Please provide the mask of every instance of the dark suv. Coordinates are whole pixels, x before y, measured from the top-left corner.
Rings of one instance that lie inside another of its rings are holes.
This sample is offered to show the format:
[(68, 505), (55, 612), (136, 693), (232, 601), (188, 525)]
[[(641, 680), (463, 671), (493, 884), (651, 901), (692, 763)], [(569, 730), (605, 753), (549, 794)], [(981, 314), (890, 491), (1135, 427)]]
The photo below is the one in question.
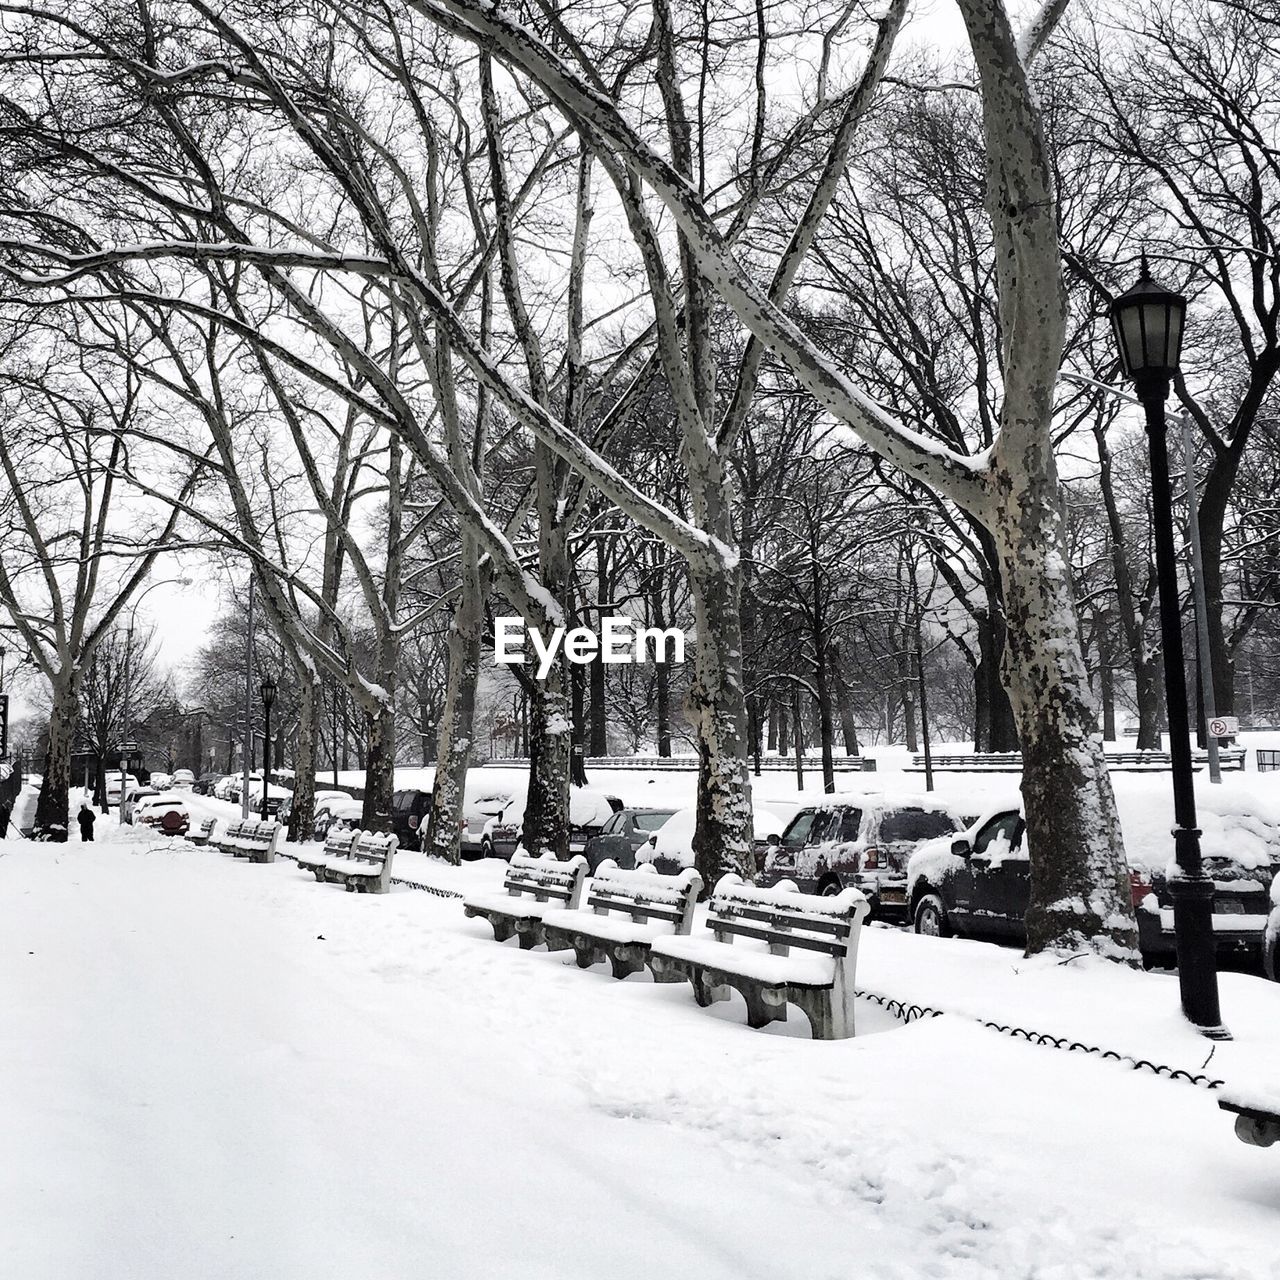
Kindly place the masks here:
[(418, 789), (397, 790), (393, 793), (391, 814), (392, 828), (397, 838), (399, 848), (416, 850), (421, 847), (421, 839), (425, 834), (432, 801), (432, 792)]
[(964, 820), (945, 804), (927, 797), (862, 793), (831, 797), (820, 806), (801, 808), (766, 856), (760, 883), (768, 887), (782, 880), (793, 880), (802, 891), (832, 896), (851, 886), (860, 889), (870, 901), (872, 916), (907, 918), (906, 866), (909, 857), (922, 841), (963, 831)]
[[(906, 876), (915, 932), (943, 936), (958, 933), (1003, 938), (1026, 944), (1025, 916), (1030, 898), (1030, 864), (1025, 842), (1025, 823), (1019, 809), (1005, 808), (989, 812), (954, 839), (941, 838), (922, 845), (910, 859)], [(1214, 932), (1218, 955), (1239, 954), (1259, 962), (1264, 939), (1258, 921), (1265, 921), (1268, 905), (1268, 889), (1277, 868), (1245, 868), (1231, 857), (1205, 855), (1205, 870), (1215, 881)], [(1133, 868), (1130, 873), (1131, 895), (1138, 923), (1140, 951), (1148, 963), (1171, 963), (1176, 957), (1171, 894), (1163, 870)]]

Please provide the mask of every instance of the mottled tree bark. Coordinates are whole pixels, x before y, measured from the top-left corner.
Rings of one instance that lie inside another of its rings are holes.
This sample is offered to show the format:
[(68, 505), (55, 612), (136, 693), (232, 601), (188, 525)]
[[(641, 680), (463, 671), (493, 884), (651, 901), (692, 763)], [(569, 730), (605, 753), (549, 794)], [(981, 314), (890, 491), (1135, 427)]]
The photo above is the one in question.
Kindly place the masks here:
[(52, 702), (49, 725), (48, 748), (34, 822), (35, 829), (40, 837), (55, 842), (66, 842), (69, 824), (69, 793), (71, 782), (71, 752), (78, 706), (79, 674), (73, 669), (51, 683)]

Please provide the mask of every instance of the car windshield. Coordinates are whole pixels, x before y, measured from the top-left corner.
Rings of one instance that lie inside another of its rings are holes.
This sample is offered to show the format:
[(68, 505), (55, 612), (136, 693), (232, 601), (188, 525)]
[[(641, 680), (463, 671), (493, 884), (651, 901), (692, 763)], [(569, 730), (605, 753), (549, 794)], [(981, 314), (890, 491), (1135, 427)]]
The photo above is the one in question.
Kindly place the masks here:
[(907, 841), (918, 842), (960, 830), (958, 824), (950, 815), (935, 811), (911, 808), (897, 810), (886, 814), (882, 820), (880, 830), (880, 839), (885, 842)]
[(835, 815), (827, 810), (806, 810), (796, 815), (782, 835), (782, 845), (787, 848), (799, 849), (828, 838), (836, 826)]
[(672, 812), (637, 813), (634, 817), (634, 824), (637, 829), (646, 832), (653, 832), (661, 828), (672, 815)]

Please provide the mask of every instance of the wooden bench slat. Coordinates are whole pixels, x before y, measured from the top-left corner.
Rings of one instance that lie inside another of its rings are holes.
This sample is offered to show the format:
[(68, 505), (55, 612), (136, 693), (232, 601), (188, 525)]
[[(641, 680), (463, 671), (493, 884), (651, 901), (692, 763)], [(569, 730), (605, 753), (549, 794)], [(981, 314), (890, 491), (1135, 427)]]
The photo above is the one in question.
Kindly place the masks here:
[(734, 919), (709, 917), (707, 926), (715, 932), (724, 932), (772, 943), (780, 943), (834, 956), (842, 956), (847, 948), (843, 943), (807, 937), (801, 933), (764, 929), (740, 923)]

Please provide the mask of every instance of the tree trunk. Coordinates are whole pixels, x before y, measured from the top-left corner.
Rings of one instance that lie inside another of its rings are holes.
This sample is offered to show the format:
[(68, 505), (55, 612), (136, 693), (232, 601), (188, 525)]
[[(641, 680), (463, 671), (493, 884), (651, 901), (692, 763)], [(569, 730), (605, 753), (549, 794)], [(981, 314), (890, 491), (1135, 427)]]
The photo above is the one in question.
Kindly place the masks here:
[(69, 793), (71, 782), (71, 753), (78, 707), (79, 679), (73, 674), (52, 682), (52, 704), (50, 716), (48, 752), (34, 820), (37, 837), (55, 842), (65, 842), (68, 836), (69, 818)]
[(911, 753), (919, 752), (913, 673), (907, 647), (908, 639), (905, 629), (897, 638), (894, 659), (897, 673), (899, 696), (902, 709), (906, 749)]
[(1022, 787), (1032, 874), (1031, 899), (1026, 919), (1029, 954), (1049, 949), (1098, 950), (1115, 958), (1135, 959), (1137, 937), (1119, 821), (1079, 642), (1054, 463), (1046, 434), (1010, 458), (996, 460), (991, 528), (1000, 554), (1008, 632), (1004, 661), (1006, 681), (1018, 720), (1024, 761)]
[(294, 666), (299, 697), (297, 742), (294, 765), (294, 791), (288, 826), (287, 839), (291, 842), (309, 841), (314, 830), (317, 728), (322, 699), (322, 689), (319, 677), (308, 663), (297, 662)]
[[(588, 667), (590, 685), (589, 754), (594, 757), (608, 756), (606, 674), (605, 666), (598, 654)], [(601, 604), (596, 613), (598, 630), (602, 627), (605, 614), (603, 602), (611, 598), (612, 584), (609, 577), (607, 556), (603, 539), (597, 539), (596, 550), (596, 583), (597, 599)]]
[(535, 682), (530, 699), (530, 773), (522, 839), (527, 852), (535, 857), (550, 851), (563, 860), (568, 857), (568, 846), (571, 734), (569, 701), (566, 695), (564, 662), (556, 662), (544, 681)]
[(726, 873), (734, 872), (749, 880), (754, 876), (753, 838), (745, 706), (742, 685), (742, 642), (738, 604), (739, 570), (723, 568), (690, 567), (698, 639), (689, 707), (699, 746), (697, 821), (693, 844), (695, 865), (708, 892)]
[(1099, 619), (1097, 627), (1099, 682), (1103, 721), (1102, 729), (1104, 742), (1115, 742), (1117, 738), (1115, 706), (1113, 658), (1106, 617)]
[(474, 708), (480, 661), (484, 595), (478, 563), (478, 551), (473, 539), (465, 535), (462, 544), (462, 575), (460, 599), (451, 624), (448, 647), (448, 672), (444, 707), (441, 715), (434, 787), (425, 848), (453, 865), (460, 862), (460, 837), (474, 725)]
[(392, 828), (391, 815), (394, 785), (395, 743), (395, 713), (391, 704), (384, 704), (375, 712), (366, 714), (367, 735), (364, 772), (365, 776), (365, 793), (363, 799), (362, 826), (365, 831), (389, 832)]
[(832, 673), (835, 684), (838, 714), (841, 725), (841, 731), (847, 756), (856, 756), (860, 754), (855, 711), (850, 683), (845, 676), (839, 646), (832, 646), (830, 651)]

